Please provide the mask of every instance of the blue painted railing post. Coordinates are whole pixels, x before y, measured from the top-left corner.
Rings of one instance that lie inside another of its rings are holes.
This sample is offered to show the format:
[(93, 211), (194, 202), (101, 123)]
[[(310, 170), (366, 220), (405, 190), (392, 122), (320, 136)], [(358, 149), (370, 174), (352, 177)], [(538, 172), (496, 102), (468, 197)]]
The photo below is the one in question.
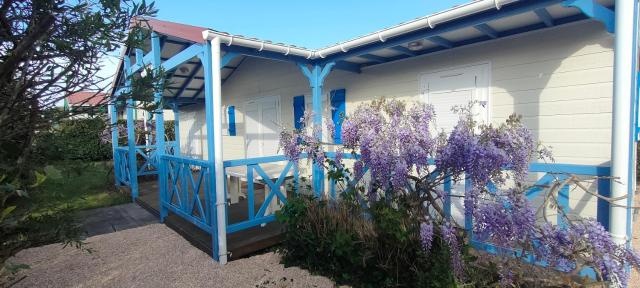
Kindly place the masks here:
[[(299, 63), (298, 65), (304, 74), (309, 80), (312, 91), (313, 121), (314, 126), (322, 126), (323, 107), (322, 106), (322, 92), (324, 80), (331, 71), (335, 65), (335, 62), (330, 62), (322, 66), (316, 63), (310, 71), (306, 64)], [(321, 197), (324, 193), (324, 170), (321, 164), (315, 164), (312, 170), (313, 188), (316, 197)], [(314, 135), (318, 140), (322, 141), (322, 129), (318, 129), (317, 133)]]
[(443, 185), (444, 195), (444, 204), (443, 202), (445, 215), (449, 220), (451, 216), (451, 204), (452, 206), (451, 200), (451, 196), (452, 180), (450, 175), (446, 175)]
[(116, 150), (118, 147), (118, 134), (119, 134), (117, 122), (117, 94), (111, 101), (108, 107), (109, 108), (110, 120), (111, 132), (112, 150), (114, 171), (115, 181), (115, 185), (119, 187), (121, 185), (120, 181), (121, 177), (119, 169), (120, 165), (119, 164), (120, 158), (119, 160), (119, 155)]
[(175, 138), (174, 143), (175, 141), (174, 151), (174, 155), (179, 157), (181, 153), (180, 148), (180, 114), (179, 107), (177, 103), (173, 103), (172, 110), (173, 108), (174, 120), (174, 134)]
[[(135, 129), (134, 108), (135, 102), (131, 99), (127, 99), (126, 103), (127, 118), (127, 128), (129, 171), (129, 180), (131, 192), (131, 196), (133, 201), (138, 197), (137, 165), (136, 156), (136, 140)], [(124, 67), (127, 75), (126, 86), (130, 89), (131, 82), (130, 77), (130, 65), (131, 67), (129, 57), (124, 56)]]
[[(155, 160), (158, 165), (159, 178), (160, 212), (160, 217), (162, 222), (167, 215), (168, 211), (163, 206), (162, 202), (165, 197), (167, 189), (167, 169), (166, 164), (162, 160), (162, 156), (166, 154), (165, 139), (165, 133), (163, 109), (164, 108), (162, 96), (163, 91), (156, 91), (154, 94), (154, 101), (157, 105), (155, 113), (156, 129), (155, 138), (156, 151), (155, 155), (156, 159)], [(152, 65), (154, 73), (160, 73), (161, 61), (161, 51), (159, 35), (152, 31), (151, 36), (151, 41)]]
[[(473, 215), (471, 210), (467, 209), (464, 210), (465, 231), (466, 230), (469, 236), (469, 239), (473, 240)], [(470, 175), (469, 175), (465, 173), (465, 180), (464, 187), (465, 195), (467, 195), (471, 189), (473, 189), (471, 181)]]

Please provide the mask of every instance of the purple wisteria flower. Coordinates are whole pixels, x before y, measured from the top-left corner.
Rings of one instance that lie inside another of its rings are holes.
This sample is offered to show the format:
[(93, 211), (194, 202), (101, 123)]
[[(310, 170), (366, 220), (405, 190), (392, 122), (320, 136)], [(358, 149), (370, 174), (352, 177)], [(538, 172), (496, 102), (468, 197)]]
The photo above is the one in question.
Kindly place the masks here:
[[(629, 277), (624, 265), (640, 266), (640, 256), (635, 252), (613, 242), (609, 234), (596, 220), (567, 220), (564, 226), (538, 221), (535, 209), (526, 195), (529, 163), (536, 158), (552, 159), (550, 150), (536, 142), (533, 135), (515, 115), (500, 125), (480, 124), (474, 119), (471, 106), (460, 109), (460, 120), (449, 134), (435, 132), (435, 112), (431, 105), (420, 103), (409, 105), (403, 101), (383, 99), (360, 105), (343, 119), (341, 134), (342, 146), (331, 150), (336, 151), (334, 161), (327, 161), (327, 144), (318, 140), (323, 131), (318, 125), (306, 125), (302, 130), (282, 131), (279, 144), (289, 159), (298, 160), (304, 151), (315, 164), (334, 169), (344, 169), (343, 156), (347, 153), (360, 156), (352, 165), (352, 175), (346, 179), (361, 179), (367, 171), (371, 179), (367, 189), (355, 189), (356, 198), (375, 202), (383, 199), (393, 207), (398, 207), (396, 199), (417, 201), (410, 212), (422, 219), (418, 231), (422, 248), (427, 252), (432, 249), (434, 230), (440, 230), (441, 236), (451, 251), (451, 267), (457, 280), (465, 278), (461, 247), (468, 237), (459, 237), (458, 232), (465, 228), (449, 218), (443, 206), (444, 199), (451, 195), (440, 187), (465, 180), (464, 209), (465, 217), (472, 217), (472, 230), (475, 240), (490, 242), (511, 252), (502, 256), (513, 257), (515, 250), (533, 256), (535, 260), (547, 263), (549, 268), (572, 273), (586, 266), (593, 267), (602, 278), (624, 285)], [(502, 284), (507, 286), (513, 284), (518, 273), (511, 273), (509, 265), (498, 265)], [(335, 127), (330, 123), (326, 128), (333, 136)], [(305, 114), (304, 121), (311, 120), (310, 114)]]
[(420, 238), (423, 249), (427, 252), (429, 252), (431, 248), (434, 235), (434, 233), (433, 224), (424, 222), (420, 224)]

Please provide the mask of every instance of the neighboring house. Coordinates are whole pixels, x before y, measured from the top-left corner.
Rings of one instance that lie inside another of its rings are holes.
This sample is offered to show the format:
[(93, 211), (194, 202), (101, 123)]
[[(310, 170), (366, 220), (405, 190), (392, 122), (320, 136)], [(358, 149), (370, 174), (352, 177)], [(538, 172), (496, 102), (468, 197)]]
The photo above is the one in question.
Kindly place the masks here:
[(74, 118), (86, 118), (101, 115), (105, 115), (107, 112), (107, 105), (108, 101), (107, 94), (93, 91), (81, 91), (69, 95), (64, 100), (64, 110), (75, 113)]
[[(250, 159), (278, 155), (278, 134), (282, 126), (294, 127), (305, 110), (321, 112), (329, 119), (337, 120), (340, 113), (353, 111), (358, 104), (383, 97), (432, 103), (436, 110), (438, 127), (449, 131), (458, 120), (451, 107), (477, 100), (481, 105), (477, 114), (478, 120), (496, 124), (503, 123), (511, 113), (522, 115), (524, 124), (534, 132), (536, 139), (552, 148), (556, 163), (535, 170), (536, 180), (549, 172), (560, 171), (591, 176), (618, 172), (621, 181), (592, 183), (591, 189), (605, 195), (631, 195), (635, 186), (634, 153), (629, 147), (634, 143), (635, 116), (630, 116), (630, 106), (635, 106), (635, 36), (636, 18), (615, 10), (623, 26), (614, 28), (614, 1), (572, 0), (494, 0), (473, 2), (321, 49), (315, 50), (234, 35), (203, 28), (153, 19), (147, 21), (157, 36), (146, 50), (127, 49), (124, 53), (128, 56), (120, 65), (113, 96), (117, 96), (119, 87), (124, 84), (124, 73), (132, 73), (156, 57), (170, 73), (172, 86), (164, 90), (163, 98), (179, 112), (179, 141), (176, 156), (188, 163), (194, 159), (203, 159), (213, 167), (222, 167), (222, 160), (249, 159), (224, 162), (225, 167), (262, 163)], [(609, 205), (584, 192), (568, 195), (565, 208), (582, 215), (597, 218), (610, 229), (618, 241), (629, 235), (627, 213), (617, 211), (617, 219), (609, 221)], [(205, 228), (223, 234), (222, 226), (234, 232), (239, 228), (233, 225), (214, 225), (223, 222), (219, 216)], [(315, 187), (327, 187), (321, 170), (313, 173)], [(223, 239), (219, 238), (213, 244), (224, 258)], [(168, 210), (187, 218), (195, 217), (185, 210), (180, 214), (167, 203)], [(628, 56), (625, 61), (615, 58), (617, 44), (619, 54)], [(212, 187), (211, 192), (221, 197), (220, 187)], [(457, 207), (456, 217), (463, 217), (460, 202)], [(463, 182), (453, 188), (464, 194)], [(261, 223), (255, 220), (243, 224), (250, 227)], [(163, 158), (171, 168), (174, 158)], [(613, 118), (617, 118), (616, 131), (612, 129)], [(624, 39), (616, 43), (614, 32)], [(220, 173), (213, 180), (223, 181)], [(614, 73), (621, 78), (614, 82)], [(214, 140), (222, 144), (215, 147)]]

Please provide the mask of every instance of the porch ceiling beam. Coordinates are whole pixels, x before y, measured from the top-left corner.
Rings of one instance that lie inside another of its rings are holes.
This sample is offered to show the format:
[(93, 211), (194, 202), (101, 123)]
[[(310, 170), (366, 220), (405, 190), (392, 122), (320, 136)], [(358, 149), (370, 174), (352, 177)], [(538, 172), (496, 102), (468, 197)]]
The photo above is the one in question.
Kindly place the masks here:
[(609, 33), (615, 33), (615, 13), (610, 9), (600, 4), (594, 0), (562, 0), (562, 6), (567, 7), (572, 7), (576, 8), (580, 10), (586, 15), (591, 18), (598, 20), (604, 24), (606, 28)]
[(499, 33), (494, 29), (488, 25), (486, 24), (480, 24), (474, 26), (475, 29), (485, 34), (490, 37), (490, 38), (495, 39), (499, 37)]
[(540, 8), (551, 6), (562, 2), (562, 0), (541, 0), (537, 1), (529, 1), (516, 5), (507, 5), (498, 10), (489, 11), (466, 17), (463, 19), (440, 24), (433, 29), (429, 28), (424, 28), (396, 37), (388, 39), (384, 42), (378, 42), (350, 49), (349, 52), (330, 55), (323, 59), (320, 64), (343, 60), (365, 54), (374, 52), (379, 50), (402, 45), (406, 43), (416, 41), (469, 27), (490, 22), (495, 20), (522, 14)]
[[(184, 91), (198, 91), (201, 89), (197, 88), (185, 88)], [(167, 87), (164, 89), (175, 90), (180, 90), (182, 86), (178, 87)], [(173, 97), (176, 98), (180, 98), (178, 97)]]
[(375, 55), (371, 54), (365, 54), (357, 56), (361, 58), (362, 58), (378, 63), (383, 63), (388, 61), (388, 58)]
[(304, 57), (290, 55), (286, 55), (281, 53), (263, 50), (262, 52), (256, 49), (238, 46), (231, 46), (223, 45), (222, 50), (226, 52), (234, 52), (241, 55), (280, 61), (299, 63), (307, 63), (312, 62)]
[[(236, 71), (242, 64), (247, 58), (245, 57), (243, 57), (239, 62), (227, 76), (226, 78), (222, 79), (222, 83), (224, 86), (224, 84)], [(225, 68), (229, 66), (226, 66), (222, 68)]]
[(161, 64), (165, 71), (169, 71), (174, 69), (178, 67), (179, 65), (184, 63), (191, 59), (191, 58), (195, 57), (203, 51), (203, 46), (200, 44), (192, 44), (192, 45), (183, 50)]
[(541, 8), (539, 9), (535, 9), (534, 12), (537, 16), (547, 27), (551, 27), (554, 26), (554, 20), (553, 18), (545, 8)]
[(415, 56), (417, 55), (416, 52), (413, 51), (403, 46), (396, 46), (388, 48), (390, 49), (408, 56)]
[[(185, 78), (191, 78), (188, 75), (172, 75), (171, 77), (179, 78), (183, 79)], [(198, 76), (193, 76), (195, 77), (191, 77), (192, 79), (199, 80), (204, 80), (204, 77)]]
[(189, 75), (186, 79), (183, 84), (180, 88), (175, 97), (179, 97), (191, 83), (193, 79), (199, 70), (202, 66), (201, 62), (197, 64), (196, 64), (192, 71), (191, 71)]
[(335, 63), (334, 69), (342, 70), (358, 74), (362, 72), (361, 71), (360, 64), (355, 63), (346, 61), (339, 61)]
[(427, 38), (427, 40), (436, 44), (443, 47), (448, 48), (452, 48), (454, 47), (454, 43), (440, 36), (434, 36)]
[[(526, 26), (503, 31), (499, 32), (499, 38), (537, 30), (547, 28), (545, 24), (541, 22)], [(582, 20), (587, 19), (585, 15), (581, 14), (577, 14), (575, 15), (569, 16), (562, 18), (557, 19), (553, 22), (557, 25), (560, 25)], [(455, 44), (458, 46), (463, 46), (482, 42), (487, 40), (487, 36), (482, 36), (474, 38), (460, 41)], [(424, 55), (448, 49), (448, 48), (437, 46), (435, 47), (418, 51), (416, 51), (416, 56)], [(409, 58), (413, 56), (401, 55), (397, 55), (389, 58), (389, 62), (391, 62)], [(362, 65), (367, 66), (368, 64)]]

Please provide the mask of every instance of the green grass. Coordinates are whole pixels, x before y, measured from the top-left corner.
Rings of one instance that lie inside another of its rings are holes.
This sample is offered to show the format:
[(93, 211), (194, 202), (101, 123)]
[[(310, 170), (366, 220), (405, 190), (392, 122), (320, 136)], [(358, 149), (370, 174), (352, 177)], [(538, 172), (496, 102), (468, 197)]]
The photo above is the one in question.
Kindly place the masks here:
[(63, 209), (67, 209), (75, 211), (111, 206), (126, 203), (131, 201), (129, 196), (114, 189), (113, 171), (109, 162), (60, 162), (45, 168), (46, 179), (30, 196), (31, 200), (30, 205), (34, 214), (45, 214), (51, 211), (57, 211)]
[(109, 206), (130, 202), (130, 198), (127, 194), (117, 191), (113, 185), (114, 181), (110, 162), (92, 162), (64, 161), (46, 167), (40, 174), (46, 176), (43, 181), (28, 191), (29, 195), (9, 204), (17, 207), (0, 226), (0, 268), (6, 259), (21, 249), (53, 243), (61, 243), (81, 248), (84, 244), (83, 232), (80, 221), (77, 217), (77, 212), (83, 210)]

